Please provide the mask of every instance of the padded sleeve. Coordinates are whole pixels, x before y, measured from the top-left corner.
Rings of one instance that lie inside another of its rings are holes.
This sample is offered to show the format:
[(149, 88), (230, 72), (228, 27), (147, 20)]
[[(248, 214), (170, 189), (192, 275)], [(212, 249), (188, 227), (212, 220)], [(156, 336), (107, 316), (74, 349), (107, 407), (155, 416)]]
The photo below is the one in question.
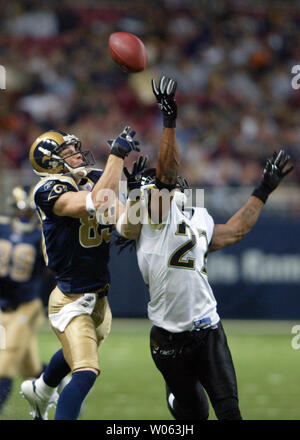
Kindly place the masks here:
[(69, 191), (75, 192), (79, 190), (72, 183), (63, 180), (53, 179), (54, 180), (49, 180), (39, 187), (36, 191), (34, 195), (34, 199), (36, 204), (47, 216), (51, 216), (53, 213), (53, 207), (58, 198), (63, 194)]

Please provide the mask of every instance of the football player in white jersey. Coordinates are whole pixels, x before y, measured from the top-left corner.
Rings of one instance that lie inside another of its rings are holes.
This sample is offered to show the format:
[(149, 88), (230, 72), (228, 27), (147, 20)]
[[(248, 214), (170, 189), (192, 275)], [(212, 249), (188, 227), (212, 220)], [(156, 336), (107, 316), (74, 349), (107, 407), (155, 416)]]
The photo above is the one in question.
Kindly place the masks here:
[(196, 207), (184, 209), (184, 196), (181, 191), (187, 186), (186, 181), (178, 177), (179, 153), (176, 141), (176, 127), (177, 107), (175, 98), (176, 82), (162, 76), (158, 88), (153, 80), (153, 91), (163, 115), (164, 125), (158, 159), (157, 169), (145, 170), (146, 162), (142, 157), (135, 163), (132, 172), (124, 169), (130, 191), (125, 213), (120, 217), (117, 228), (122, 236), (135, 242), (139, 267), (150, 294), (150, 300), (148, 304), (148, 315), (153, 325), (150, 335), (151, 354), (156, 366), (162, 374), (166, 382), (168, 406), (175, 419), (188, 419), (207, 420), (209, 414), (208, 395), (218, 420), (238, 420), (242, 419), (239, 407), (236, 377), (231, 355), (224, 330), (218, 314), (216, 301), (208, 280), (206, 262), (208, 252), (215, 251), (240, 241), (254, 226), (268, 196), (278, 185), (283, 177), (291, 171), (292, 167), (284, 171), (289, 158), (283, 150), (268, 160), (260, 183), (244, 206), (225, 225), (215, 225), (213, 220), (205, 208)]

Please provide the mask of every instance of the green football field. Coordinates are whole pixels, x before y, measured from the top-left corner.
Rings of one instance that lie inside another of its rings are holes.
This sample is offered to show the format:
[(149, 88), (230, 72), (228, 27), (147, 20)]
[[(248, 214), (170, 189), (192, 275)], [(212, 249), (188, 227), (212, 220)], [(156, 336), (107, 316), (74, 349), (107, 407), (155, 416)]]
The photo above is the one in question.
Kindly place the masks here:
[[(238, 380), (240, 407), (244, 419), (253, 420), (300, 420), (300, 393), (299, 378), (300, 350), (292, 349), (292, 328), (298, 322), (274, 321), (224, 321), (223, 322), (234, 362)], [(151, 324), (146, 320), (114, 319), (111, 335), (105, 342), (100, 351), (100, 363), (102, 372), (94, 387), (88, 396), (80, 417), (83, 420), (173, 420), (166, 407), (163, 381), (152, 360), (148, 346), (148, 335)], [(21, 420), (30, 419), (28, 403), (19, 395), (20, 377), (15, 381), (13, 391), (0, 417), (1, 420)], [(39, 336), (41, 359), (46, 362), (55, 351), (60, 347), (58, 342), (46, 324)], [(49, 418), (53, 419), (55, 410), (50, 410)], [(215, 420), (214, 412), (211, 408), (210, 419)]]

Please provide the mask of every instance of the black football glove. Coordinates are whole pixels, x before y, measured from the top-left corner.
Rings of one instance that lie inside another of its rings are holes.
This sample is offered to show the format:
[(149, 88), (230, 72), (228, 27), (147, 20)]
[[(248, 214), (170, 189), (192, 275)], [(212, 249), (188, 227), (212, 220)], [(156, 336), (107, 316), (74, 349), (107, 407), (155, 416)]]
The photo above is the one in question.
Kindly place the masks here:
[(267, 160), (259, 186), (253, 191), (252, 195), (257, 197), (265, 203), (270, 193), (275, 190), (280, 183), (283, 178), (292, 171), (294, 167), (292, 166), (285, 170), (283, 170), (290, 159), (290, 157), (284, 150), (280, 150), (279, 153), (275, 151), (271, 157), (267, 159)]
[(157, 101), (159, 107), (163, 114), (163, 123), (164, 127), (170, 128), (174, 128), (176, 126), (177, 110), (177, 106), (175, 96), (177, 86), (177, 82), (170, 78), (163, 76), (160, 79), (158, 88), (154, 79), (152, 79), (152, 89)]
[(112, 140), (108, 140), (107, 142), (111, 150), (110, 153), (119, 157), (123, 159), (132, 151), (140, 151), (139, 147), (138, 149), (139, 142), (133, 139), (134, 135), (135, 135), (135, 131), (131, 131), (131, 128), (127, 125), (122, 132), (117, 138)]
[(123, 171), (127, 179), (127, 183), (128, 191), (134, 190), (135, 189), (139, 189), (141, 186), (142, 178), (142, 174), (146, 166), (148, 161), (148, 157), (146, 156), (147, 157), (140, 156), (137, 161), (136, 160), (133, 164), (132, 170), (130, 173), (126, 167), (123, 168)]

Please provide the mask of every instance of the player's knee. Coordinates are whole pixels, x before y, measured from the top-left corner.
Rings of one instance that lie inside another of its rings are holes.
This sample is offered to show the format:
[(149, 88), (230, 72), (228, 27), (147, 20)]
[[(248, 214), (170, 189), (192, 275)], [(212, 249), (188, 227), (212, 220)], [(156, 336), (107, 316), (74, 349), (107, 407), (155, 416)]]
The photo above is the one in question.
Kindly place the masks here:
[(2, 356), (0, 358), (0, 377), (7, 377), (14, 378), (18, 373), (18, 371), (20, 363), (21, 356), (17, 356), (17, 351), (9, 350), (5, 350), (7, 351), (2, 352)]
[(209, 414), (209, 405), (207, 399), (201, 399), (201, 401), (189, 408), (181, 406), (178, 402), (175, 397), (170, 391), (167, 386), (167, 391), (166, 395), (168, 408), (175, 420), (196, 420), (203, 421), (208, 420)]
[(0, 380), (4, 378), (13, 379), (17, 376), (17, 372), (15, 368), (9, 368), (11, 369), (7, 370), (0, 369)]
[(73, 373), (81, 371), (90, 371), (96, 374), (96, 376), (99, 376), (100, 374), (100, 370), (90, 367), (87, 367), (83, 368), (78, 368), (73, 371)]
[(237, 398), (227, 398), (215, 403), (214, 408), (216, 415), (219, 420), (242, 420), (242, 418), (239, 407)]
[(207, 407), (203, 405), (200, 406), (202, 407), (188, 408), (181, 408), (176, 400), (175, 400), (172, 408), (168, 403), (168, 407), (175, 420), (194, 420), (203, 421), (208, 420), (209, 414), (209, 407)]
[(208, 420), (209, 414), (209, 406), (208, 401), (204, 401), (206, 402), (201, 402), (201, 403), (197, 409), (198, 411), (197, 420), (202, 420), (200, 421)]

